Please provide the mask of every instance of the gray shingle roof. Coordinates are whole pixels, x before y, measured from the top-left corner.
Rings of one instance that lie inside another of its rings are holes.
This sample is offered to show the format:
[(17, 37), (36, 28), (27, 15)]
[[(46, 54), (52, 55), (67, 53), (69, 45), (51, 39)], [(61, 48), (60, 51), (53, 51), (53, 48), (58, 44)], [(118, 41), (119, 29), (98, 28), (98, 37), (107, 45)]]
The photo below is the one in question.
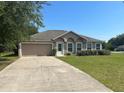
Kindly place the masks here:
[(86, 38), (88, 42), (103, 42), (100, 40), (89, 37), (83, 35), (79, 35), (83, 38)]
[(43, 40), (44, 41), (52, 41), (50, 40), (60, 35), (65, 33), (66, 32), (68, 31), (60, 30), (48, 30), (46, 31), (37, 33), (37, 34), (32, 35), (30, 39), (31, 39), (31, 41)]
[[(55, 38), (65, 33), (67, 33), (67, 31), (63, 30), (46, 30), (48, 31), (40, 32), (31, 36), (30, 40), (33, 41), (51, 41), (51, 39)], [(83, 38), (85, 38), (89, 41), (87, 42), (102, 42), (100, 40), (89, 37), (83, 35), (79, 35)]]

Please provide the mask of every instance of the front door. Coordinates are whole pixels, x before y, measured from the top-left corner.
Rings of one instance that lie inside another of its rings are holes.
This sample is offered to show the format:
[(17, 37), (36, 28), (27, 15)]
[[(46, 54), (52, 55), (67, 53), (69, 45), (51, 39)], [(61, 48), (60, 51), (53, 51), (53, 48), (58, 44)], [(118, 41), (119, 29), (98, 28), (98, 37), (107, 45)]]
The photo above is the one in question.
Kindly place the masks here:
[(57, 56), (63, 56), (64, 52), (63, 54), (63, 47), (64, 49), (63, 43), (58, 43), (57, 46)]

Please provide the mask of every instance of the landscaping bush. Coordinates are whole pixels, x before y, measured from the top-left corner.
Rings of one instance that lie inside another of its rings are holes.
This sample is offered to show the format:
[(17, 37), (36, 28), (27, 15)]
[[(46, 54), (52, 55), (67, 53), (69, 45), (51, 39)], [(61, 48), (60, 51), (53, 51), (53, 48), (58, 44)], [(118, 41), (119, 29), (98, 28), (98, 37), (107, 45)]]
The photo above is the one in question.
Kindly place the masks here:
[(82, 51), (77, 51), (77, 56), (82, 56)]
[(56, 54), (56, 49), (52, 49), (52, 51), (51, 56), (55, 56)]
[(6, 50), (4, 46), (1, 44), (0, 45), (0, 52), (4, 52)]
[(3, 55), (1, 53), (5, 51), (5, 47), (1, 44), (0, 45), (0, 57)]
[(14, 55), (18, 55), (18, 49), (13, 49)]
[(104, 51), (100, 50), (98, 50), (98, 55), (104, 55)]
[(112, 53), (108, 50), (102, 50), (104, 51), (104, 55), (110, 55)]
[(91, 55), (91, 50), (87, 50), (86, 53), (86, 55)]
[(83, 50), (82, 52), (82, 56), (89, 55), (96, 55), (97, 52), (93, 50)]
[(79, 51), (77, 52), (77, 56), (85, 56), (88, 55), (86, 56), (91, 55), (110, 55), (110, 51), (108, 50), (82, 50), (84, 51)]
[(98, 53), (98, 55), (110, 55), (110, 51), (108, 50), (99, 50)]
[(82, 52), (81, 50), (81, 54), (82, 56), (87, 55), (87, 51), (83, 50)]
[(69, 53), (66, 53), (67, 56), (71, 55), (71, 53), (67, 52)]
[(92, 55), (97, 55), (98, 54), (96, 50), (92, 50)]

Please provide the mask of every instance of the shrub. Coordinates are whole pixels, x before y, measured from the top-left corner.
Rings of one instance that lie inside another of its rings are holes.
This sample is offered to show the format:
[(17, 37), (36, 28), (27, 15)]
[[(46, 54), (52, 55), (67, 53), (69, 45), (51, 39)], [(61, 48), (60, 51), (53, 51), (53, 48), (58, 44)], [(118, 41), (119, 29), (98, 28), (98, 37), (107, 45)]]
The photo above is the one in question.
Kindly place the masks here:
[(87, 50), (86, 53), (86, 55), (90, 55), (90, 50)]
[(56, 49), (52, 49), (52, 51), (51, 55), (54, 56), (56, 55)]
[(84, 51), (81, 51), (82, 56), (83, 56), (87, 55), (87, 51), (83, 50)]
[(92, 50), (92, 55), (97, 55), (97, 51), (96, 50)]
[(102, 50), (104, 51), (104, 55), (110, 55), (112, 53), (108, 50)]
[(78, 51), (77, 54), (77, 56), (82, 56), (82, 52), (80, 51)]
[(104, 55), (104, 51), (100, 50), (98, 50), (98, 55)]
[(98, 55), (110, 55), (111, 54), (109, 50), (99, 50), (98, 53)]
[(71, 55), (71, 53), (67, 52), (69, 53), (66, 53), (67, 56)]
[(93, 55), (92, 52), (92, 50), (89, 50), (89, 55)]
[(18, 55), (18, 49), (13, 49), (14, 55)]
[(79, 51), (77, 52), (77, 56), (81, 56), (92, 55), (110, 55), (111, 54), (109, 50), (82, 50), (84, 51)]
[(93, 54), (92, 50), (84, 50), (86, 51), (82, 51), (84, 55), (93, 55)]
[(0, 52), (4, 52), (6, 50), (4, 46), (5, 45), (0, 44)]

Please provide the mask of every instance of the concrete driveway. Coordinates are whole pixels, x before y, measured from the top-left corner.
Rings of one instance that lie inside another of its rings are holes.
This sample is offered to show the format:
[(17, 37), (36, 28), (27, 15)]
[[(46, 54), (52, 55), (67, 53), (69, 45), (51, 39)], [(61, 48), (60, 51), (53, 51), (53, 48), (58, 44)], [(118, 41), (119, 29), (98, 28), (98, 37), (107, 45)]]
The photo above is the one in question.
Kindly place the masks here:
[(97, 81), (87, 74), (79, 70), (64, 62), (60, 60), (53, 57), (22, 57), (15, 62), (10, 65), (0, 72), (0, 91), (18, 91), (16, 92), (23, 91), (34, 91), (32, 92), (41, 91), (80, 91), (94, 91), (92, 92), (99, 91), (103, 92), (106, 91), (112, 91), (106, 87), (102, 84)]

